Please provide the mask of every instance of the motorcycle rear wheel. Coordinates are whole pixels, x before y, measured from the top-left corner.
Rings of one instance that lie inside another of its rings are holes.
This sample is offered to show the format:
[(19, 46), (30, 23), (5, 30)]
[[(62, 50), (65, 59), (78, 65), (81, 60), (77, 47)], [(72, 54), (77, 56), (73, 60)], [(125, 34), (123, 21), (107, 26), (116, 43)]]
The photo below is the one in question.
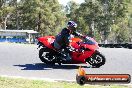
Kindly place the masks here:
[(41, 48), (39, 51), (39, 56), (40, 60), (46, 64), (50, 64), (54, 65), (56, 63), (53, 61), (55, 58), (55, 57), (52, 53), (51, 51), (50, 53), (50, 50), (46, 48)]
[(93, 56), (87, 59), (86, 58), (86, 62), (87, 62), (91, 65), (93, 66), (91, 67), (98, 68), (103, 65), (105, 64), (106, 60), (104, 56), (99, 52), (97, 51)]

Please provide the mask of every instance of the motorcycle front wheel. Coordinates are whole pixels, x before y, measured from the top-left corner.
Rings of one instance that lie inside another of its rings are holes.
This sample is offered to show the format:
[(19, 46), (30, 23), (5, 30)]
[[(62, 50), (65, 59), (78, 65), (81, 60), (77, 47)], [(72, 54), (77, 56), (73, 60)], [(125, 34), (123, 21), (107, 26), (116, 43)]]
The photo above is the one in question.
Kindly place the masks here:
[(88, 62), (91, 66), (92, 64), (92, 67), (98, 68), (103, 65), (104, 65), (106, 61), (105, 57), (99, 52), (97, 51), (92, 55), (93, 56), (87, 59), (86, 58), (86, 62)]

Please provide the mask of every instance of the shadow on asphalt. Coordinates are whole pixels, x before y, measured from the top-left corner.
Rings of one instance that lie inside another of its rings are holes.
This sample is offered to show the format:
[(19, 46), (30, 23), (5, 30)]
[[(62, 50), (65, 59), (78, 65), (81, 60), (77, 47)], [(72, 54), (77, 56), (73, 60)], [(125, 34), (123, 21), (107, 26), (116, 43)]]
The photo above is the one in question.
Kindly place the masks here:
[[(78, 69), (79, 67), (79, 65), (73, 65), (69, 64), (68, 66), (68, 64), (56, 65), (49, 65), (42, 63), (35, 63), (33, 64), (18, 65), (12, 65), (15, 66), (22, 68), (21, 70), (46, 70), (59, 69), (69, 69), (67, 70), (72, 69), (70, 70), (74, 69)], [(84, 68), (89, 68), (91, 67), (85, 66), (81, 66)]]

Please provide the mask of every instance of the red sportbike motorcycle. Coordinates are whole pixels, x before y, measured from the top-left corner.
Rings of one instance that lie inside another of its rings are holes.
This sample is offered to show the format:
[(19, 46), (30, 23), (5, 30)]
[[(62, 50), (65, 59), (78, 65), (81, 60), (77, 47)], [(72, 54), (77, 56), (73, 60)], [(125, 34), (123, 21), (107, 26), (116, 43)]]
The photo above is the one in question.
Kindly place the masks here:
[(87, 37), (83, 39), (77, 38), (72, 38), (70, 41), (70, 42), (69, 46), (72, 47), (70, 51), (70, 56), (71, 54), (72, 61), (68, 62), (69, 61), (65, 61), (61, 59), (62, 53), (54, 48), (53, 44), (55, 39), (55, 37), (53, 36), (46, 36), (44, 37), (40, 37), (36, 40), (38, 40), (38, 46), (39, 44), (38, 48), (40, 48), (39, 53), (39, 57), (41, 61), (47, 64), (53, 64), (58, 63), (59, 65), (64, 64), (73, 64), (88, 63), (93, 67), (97, 67), (97, 68), (105, 64), (106, 59), (105, 58), (98, 50), (99, 48), (98, 44), (93, 38)]

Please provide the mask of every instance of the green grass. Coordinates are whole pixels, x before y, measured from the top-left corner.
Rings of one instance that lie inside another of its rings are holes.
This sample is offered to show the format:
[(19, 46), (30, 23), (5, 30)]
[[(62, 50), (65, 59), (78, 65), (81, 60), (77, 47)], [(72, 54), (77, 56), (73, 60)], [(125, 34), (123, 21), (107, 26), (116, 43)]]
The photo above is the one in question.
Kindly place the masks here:
[(26, 79), (14, 78), (0, 77), (0, 88), (132, 88), (132, 86), (127, 87), (129, 86), (114, 85), (102, 85), (104, 84), (100, 85), (89, 85), (87, 84), (83, 86), (81, 86), (75, 83), (63, 82), (50, 82), (39, 80), (32, 80)]

